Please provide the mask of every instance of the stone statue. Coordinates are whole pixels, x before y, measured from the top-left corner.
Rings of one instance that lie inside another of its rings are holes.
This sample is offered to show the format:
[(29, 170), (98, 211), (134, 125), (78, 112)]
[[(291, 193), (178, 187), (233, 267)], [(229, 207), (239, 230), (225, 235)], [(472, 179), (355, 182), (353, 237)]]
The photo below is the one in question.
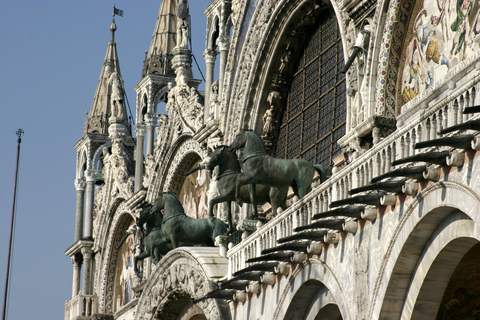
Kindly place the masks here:
[(194, 87), (189, 87), (188, 82), (189, 78), (187, 69), (183, 67), (179, 67), (176, 71), (176, 86), (173, 88), (173, 84), (169, 83), (168, 86), (170, 90), (167, 97), (167, 102), (166, 109), (169, 115), (174, 116), (175, 125), (178, 135), (186, 129), (192, 133), (193, 133), (200, 129), (203, 125), (203, 105), (200, 101), (200, 97), (197, 91)]
[(280, 60), (280, 65), (278, 71), (279, 74), (282, 75), (285, 73), (287, 68), (289, 64), (291, 59), (292, 53), (291, 49), (287, 47)]
[(189, 22), (189, 8), (188, 4), (186, 0), (178, 0), (176, 9), (177, 21), (177, 38), (176, 36), (177, 47), (186, 49), (188, 48), (189, 30), (190, 29)]
[(133, 175), (129, 174), (129, 169), (127, 161), (127, 156), (125, 152), (121, 146), (119, 142), (112, 142), (112, 154), (108, 158), (110, 159), (110, 163), (116, 183), (123, 194), (128, 198), (133, 195)]
[(209, 111), (211, 120), (212, 119), (215, 118), (216, 109), (216, 105), (217, 107), (219, 96), (218, 98), (219, 90), (219, 85), (218, 80), (214, 82), (211, 87), (210, 100), (209, 102), (210, 106), (210, 111)]
[(265, 111), (263, 118), (263, 136), (270, 136), (273, 130), (273, 115), (274, 109), (272, 105), (270, 108)]
[(143, 186), (146, 188), (148, 188), (152, 179), (152, 178), (155, 174), (154, 165), (155, 167), (155, 159), (153, 155), (149, 154), (148, 154), (144, 162), (145, 168), (145, 174), (143, 182)]
[(274, 129), (274, 114), (275, 110), (279, 105), (281, 100), (281, 96), (280, 92), (276, 91), (271, 91), (268, 97), (267, 98), (267, 102), (269, 106), (269, 107), (265, 112), (263, 118), (263, 125), (262, 136), (267, 137), (271, 137), (272, 134)]
[(123, 82), (120, 78), (117, 72), (112, 72), (111, 67), (106, 67), (107, 73), (111, 72), (108, 82), (111, 89), (110, 101), (111, 111), (111, 117), (119, 119), (124, 119), (125, 115), (124, 110), (125, 110), (124, 99), (124, 93)]

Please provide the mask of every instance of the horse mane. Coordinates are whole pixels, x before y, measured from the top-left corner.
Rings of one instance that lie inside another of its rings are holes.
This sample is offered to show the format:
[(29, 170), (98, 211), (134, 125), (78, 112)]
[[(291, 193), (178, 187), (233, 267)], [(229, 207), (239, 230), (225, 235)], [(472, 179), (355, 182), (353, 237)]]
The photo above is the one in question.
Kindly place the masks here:
[(176, 201), (181, 204), (180, 199), (179, 201), (178, 197), (175, 193), (171, 192), (162, 192), (161, 195), (167, 195), (171, 197)]

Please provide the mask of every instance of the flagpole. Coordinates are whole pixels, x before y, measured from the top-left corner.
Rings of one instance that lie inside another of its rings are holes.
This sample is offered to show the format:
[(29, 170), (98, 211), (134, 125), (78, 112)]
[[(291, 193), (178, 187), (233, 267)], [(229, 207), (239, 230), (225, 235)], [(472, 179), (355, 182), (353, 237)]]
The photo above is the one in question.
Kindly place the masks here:
[(18, 170), (20, 151), (21, 138), (24, 132), (21, 128), (16, 131), (17, 138), (18, 136), (17, 143), (18, 143), (17, 148), (17, 154), (15, 174), (14, 192), (13, 201), (12, 214), (10, 232), (9, 247), (8, 254), (7, 267), (7, 271), (5, 285), (4, 300), (3, 307), (2, 320), (5, 320), (6, 318), (7, 299), (8, 295), (10, 272), (11, 258), (13, 237), (14, 225), (14, 220), (16, 204), (17, 181), (18, 177)]

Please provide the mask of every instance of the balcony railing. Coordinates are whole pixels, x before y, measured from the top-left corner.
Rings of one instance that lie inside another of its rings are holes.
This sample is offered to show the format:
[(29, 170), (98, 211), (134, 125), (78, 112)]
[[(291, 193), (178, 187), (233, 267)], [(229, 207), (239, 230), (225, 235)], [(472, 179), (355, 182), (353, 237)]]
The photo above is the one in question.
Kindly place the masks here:
[(80, 293), (71, 300), (66, 302), (65, 307), (65, 320), (82, 320), (87, 318), (98, 312), (97, 311), (97, 297), (94, 295), (84, 295)]
[[(227, 254), (229, 261), (229, 275), (249, 265), (245, 261), (251, 258), (260, 256), (262, 250), (273, 247), (277, 245), (277, 239), (291, 235), (294, 228), (311, 223), (312, 217), (316, 213), (329, 210), (329, 204), (333, 201), (348, 198), (348, 190), (369, 184), (372, 178), (392, 170), (391, 164), (394, 160), (403, 158), (427, 151), (414, 149), (415, 143), (439, 138), (438, 132), (442, 129), (464, 122), (478, 116), (463, 114), (463, 109), (479, 104), (477, 94), (480, 83), (480, 79), (475, 65), (476, 59), (469, 59), (462, 67), (452, 71), (449, 76), (433, 86), (420, 96), (402, 107), (402, 114), (397, 117), (397, 130), (376, 144), (370, 149), (353, 160), (345, 167), (337, 172), (328, 180), (315, 188), (303, 198), (296, 202), (283, 212), (275, 217), (237, 245), (230, 249)], [(476, 144), (480, 150), (480, 140), (477, 136), (471, 145)], [(440, 151), (452, 149), (447, 147), (435, 147)]]

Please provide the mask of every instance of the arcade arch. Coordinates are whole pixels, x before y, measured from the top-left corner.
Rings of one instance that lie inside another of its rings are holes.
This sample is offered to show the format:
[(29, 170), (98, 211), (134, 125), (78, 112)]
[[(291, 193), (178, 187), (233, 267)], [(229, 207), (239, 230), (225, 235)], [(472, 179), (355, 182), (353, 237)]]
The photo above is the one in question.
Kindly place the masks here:
[[(444, 181), (429, 186), (418, 195), (406, 210), (402, 214), (399, 222), (386, 248), (385, 257), (381, 263), (371, 299), (369, 317), (373, 319), (399, 318), (406, 319), (434, 319), (440, 309), (444, 293), (455, 269), (468, 251), (480, 242), (479, 214), (475, 210), (480, 204), (478, 197), (467, 188), (455, 182)], [(376, 305), (376, 301), (381, 301), (382, 305)], [(378, 307), (378, 314), (374, 311)]]

